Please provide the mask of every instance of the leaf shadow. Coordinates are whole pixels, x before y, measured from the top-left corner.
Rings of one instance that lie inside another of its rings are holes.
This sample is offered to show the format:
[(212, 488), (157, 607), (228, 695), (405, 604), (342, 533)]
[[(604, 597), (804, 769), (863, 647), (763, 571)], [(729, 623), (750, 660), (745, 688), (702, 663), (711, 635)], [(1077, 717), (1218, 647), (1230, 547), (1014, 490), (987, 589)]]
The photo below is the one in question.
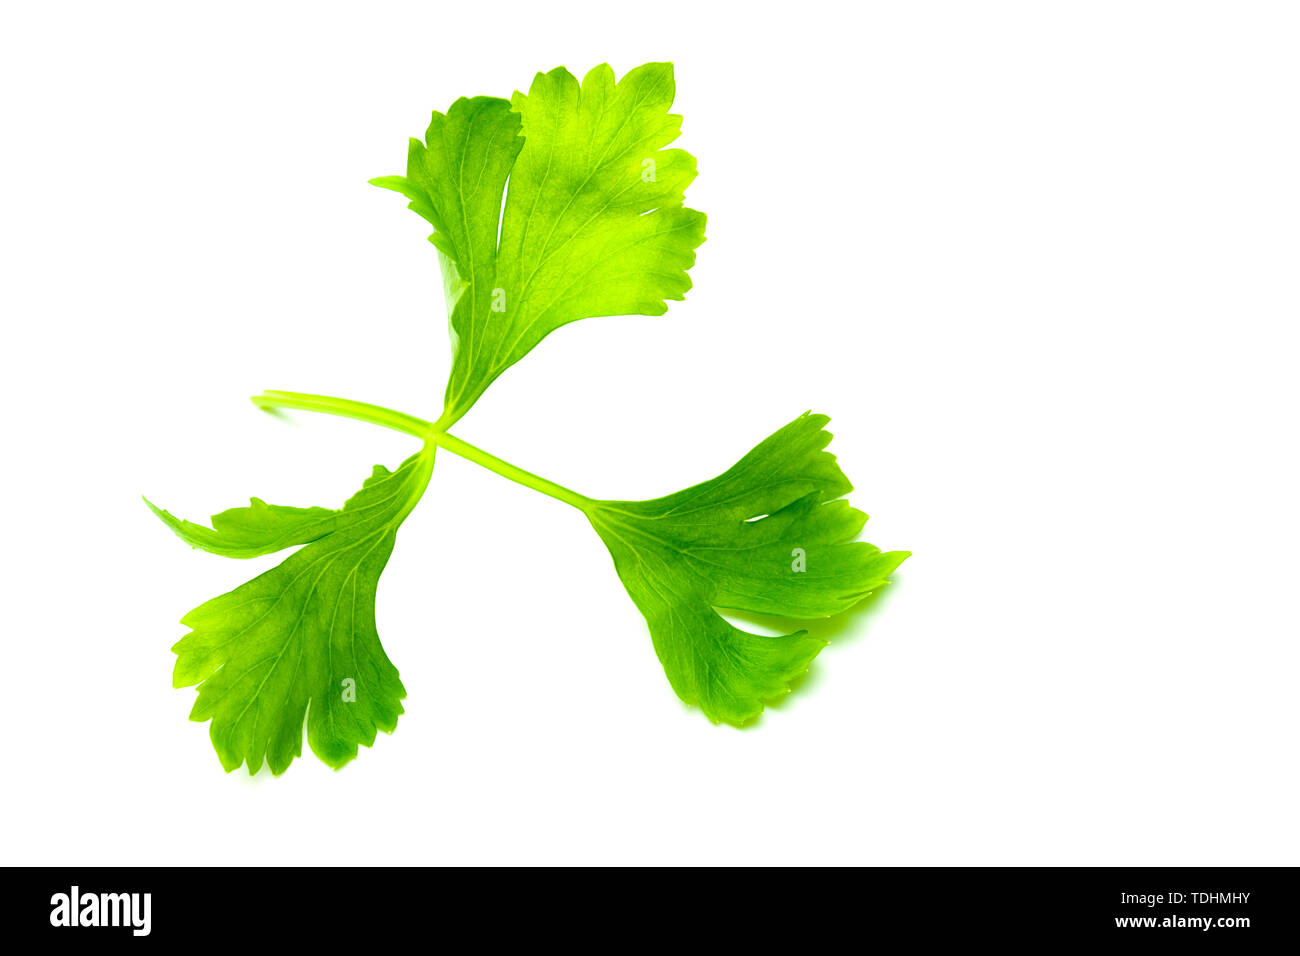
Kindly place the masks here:
[(259, 405), (258, 408), (266, 415), (277, 420), (282, 423), (292, 426), (299, 426), (300, 422), (281, 408), (273, 406), (265, 406)]

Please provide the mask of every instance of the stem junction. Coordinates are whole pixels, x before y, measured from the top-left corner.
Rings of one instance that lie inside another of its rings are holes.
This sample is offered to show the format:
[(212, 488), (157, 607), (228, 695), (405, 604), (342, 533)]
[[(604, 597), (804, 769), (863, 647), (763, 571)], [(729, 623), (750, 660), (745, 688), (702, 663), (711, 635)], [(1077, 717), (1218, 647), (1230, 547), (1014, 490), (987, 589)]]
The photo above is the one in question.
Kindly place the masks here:
[(564, 502), (584, 512), (589, 510), (591, 499), (559, 484), (522, 469), (447, 432), (436, 423), (377, 405), (334, 397), (306, 393), (272, 390), (251, 398), (252, 402), (263, 410), (296, 409), (350, 418), (403, 432), (469, 460), (512, 481)]

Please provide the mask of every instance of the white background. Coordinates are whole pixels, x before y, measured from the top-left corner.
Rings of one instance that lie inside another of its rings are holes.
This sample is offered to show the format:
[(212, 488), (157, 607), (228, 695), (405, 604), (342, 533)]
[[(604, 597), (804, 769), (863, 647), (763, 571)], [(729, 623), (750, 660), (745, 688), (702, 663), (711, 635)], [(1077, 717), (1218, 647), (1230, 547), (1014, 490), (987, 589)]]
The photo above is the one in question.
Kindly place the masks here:
[[(3, 862), (44, 864), (441, 863), (1296, 864), (1298, 859), (1296, 337), (1300, 240), (1300, 20), (1286, 3), (651, 4), (9, 5), (0, 24), (4, 457)], [(463, 438), (590, 495), (650, 498), (712, 476), (805, 408), (827, 412), (872, 543), (916, 552), (868, 609), (823, 627), (834, 639), (801, 689), (747, 732), (714, 725), (676, 700), (601, 544), (577, 512), (443, 453), (424, 501), (404, 527), (379, 593), (379, 630), (410, 694), (398, 729), (337, 774), (308, 754), (281, 777), (223, 774), (202, 725), (186, 721), (195, 691), (169, 687), (179, 616), (275, 561), (235, 562), (187, 549), (146, 512), (140, 494), (196, 520), (256, 495), (281, 504), (338, 506), (378, 461), (394, 467), (415, 445), (400, 434), (302, 413), (289, 425), (255, 411), (246, 397), (267, 387), (344, 395), (436, 417), (449, 358), (441, 291), (425, 224), (367, 178), (403, 171), (407, 138), (460, 94), (511, 94), (540, 69), (611, 62), (619, 74), (648, 59), (675, 60), (686, 147), (700, 163), (687, 200), (710, 216), (690, 295), (662, 317), (588, 320), (562, 329), (501, 378), (456, 430)]]

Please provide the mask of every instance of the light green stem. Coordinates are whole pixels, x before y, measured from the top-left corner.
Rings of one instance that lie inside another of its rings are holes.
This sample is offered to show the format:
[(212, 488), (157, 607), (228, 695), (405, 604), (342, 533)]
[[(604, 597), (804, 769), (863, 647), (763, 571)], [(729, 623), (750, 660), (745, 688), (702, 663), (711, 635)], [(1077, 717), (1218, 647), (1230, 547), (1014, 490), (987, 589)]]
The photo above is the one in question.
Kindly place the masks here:
[(251, 398), (252, 403), (265, 410), (279, 408), (298, 409), (346, 417), (397, 430), (422, 439), (428, 439), (433, 429), (432, 423), (410, 415), (372, 404), (327, 396), (304, 393), (271, 390)]
[(264, 410), (279, 409), (297, 409), (350, 418), (400, 431), (444, 448), (508, 479), (571, 505), (586, 513), (592, 500), (563, 486), (518, 467), (448, 433), (431, 422), (377, 405), (322, 395), (272, 390), (251, 398), (253, 403)]
[(586, 513), (591, 502), (589, 498), (563, 486), (524, 470), (446, 432), (434, 432), (430, 438), (439, 446), (515, 482), (567, 503)]

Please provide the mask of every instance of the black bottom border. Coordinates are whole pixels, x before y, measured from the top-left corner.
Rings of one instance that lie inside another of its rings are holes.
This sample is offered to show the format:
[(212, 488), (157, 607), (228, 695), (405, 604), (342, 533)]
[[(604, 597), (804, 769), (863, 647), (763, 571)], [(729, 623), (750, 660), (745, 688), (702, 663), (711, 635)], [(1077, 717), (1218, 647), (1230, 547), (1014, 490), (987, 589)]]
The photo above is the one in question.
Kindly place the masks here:
[(265, 940), (297, 944), (315, 940), (372, 944), (390, 937), (436, 940), (446, 929), (483, 934), (484, 943), (517, 932), (549, 944), (595, 938), (620, 949), (623, 937), (652, 944), (657, 935), (678, 945), (691, 926), (736, 943), (778, 942), (787, 933), (809, 945), (824, 928), (847, 928), (863, 943), (900, 936), (912, 942), (1091, 942), (1232, 947), (1285, 944), (1299, 937), (1296, 868), (882, 868), (806, 870), (790, 868), (721, 872), (705, 868), (613, 871), (594, 880), (580, 867), (540, 876), (535, 870), (334, 868), (9, 868), (11, 890), (3, 898), (5, 928), (88, 942), (115, 937), (143, 946), (149, 939)]

